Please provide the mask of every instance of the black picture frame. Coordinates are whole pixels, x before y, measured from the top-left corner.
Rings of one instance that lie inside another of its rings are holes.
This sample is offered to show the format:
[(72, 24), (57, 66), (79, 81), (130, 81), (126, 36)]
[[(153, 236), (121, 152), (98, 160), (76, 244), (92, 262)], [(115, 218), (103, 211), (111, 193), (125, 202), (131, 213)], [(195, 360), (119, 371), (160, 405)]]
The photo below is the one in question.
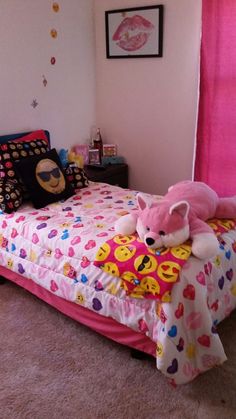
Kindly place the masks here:
[(137, 7), (123, 9), (109, 10), (105, 11), (105, 24), (106, 46), (106, 57), (115, 59), (122, 58), (136, 58), (159, 57), (163, 57), (163, 29), (164, 7), (163, 5), (153, 5), (149, 6)]

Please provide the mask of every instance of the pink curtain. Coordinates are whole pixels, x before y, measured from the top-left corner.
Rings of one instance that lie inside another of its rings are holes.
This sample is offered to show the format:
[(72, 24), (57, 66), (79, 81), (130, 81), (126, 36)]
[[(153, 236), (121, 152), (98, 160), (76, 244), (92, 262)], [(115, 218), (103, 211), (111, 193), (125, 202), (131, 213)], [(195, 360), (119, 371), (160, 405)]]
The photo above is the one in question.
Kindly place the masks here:
[(196, 154), (194, 179), (204, 181), (217, 191), (220, 196), (225, 196), (236, 195), (236, 0), (202, 0), (202, 34), (201, 53), (200, 76), (200, 90)]

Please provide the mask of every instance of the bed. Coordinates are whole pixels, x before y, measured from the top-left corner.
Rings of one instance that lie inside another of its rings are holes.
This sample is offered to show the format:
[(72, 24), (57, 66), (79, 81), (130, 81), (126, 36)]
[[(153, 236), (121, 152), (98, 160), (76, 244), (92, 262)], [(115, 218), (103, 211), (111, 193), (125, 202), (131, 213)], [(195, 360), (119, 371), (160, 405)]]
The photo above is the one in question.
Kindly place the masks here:
[[(219, 237), (219, 254), (215, 258), (203, 262), (192, 256), (184, 263), (176, 281), (171, 290), (171, 300), (161, 300), (150, 298), (140, 298), (127, 292), (121, 278), (100, 268), (96, 263), (99, 250), (115, 236), (114, 223), (119, 217), (136, 207), (136, 191), (121, 188), (102, 183), (89, 182), (89, 184), (64, 201), (56, 202), (36, 210), (29, 201), (24, 202), (18, 210), (9, 214), (0, 211), (0, 275), (29, 291), (65, 314), (109, 338), (155, 357), (157, 369), (161, 371), (173, 385), (183, 384), (192, 380), (201, 373), (227, 360), (216, 326), (234, 310), (236, 303), (236, 231), (233, 227), (222, 233)], [(5, 135), (0, 142), (5, 142), (9, 140)]]

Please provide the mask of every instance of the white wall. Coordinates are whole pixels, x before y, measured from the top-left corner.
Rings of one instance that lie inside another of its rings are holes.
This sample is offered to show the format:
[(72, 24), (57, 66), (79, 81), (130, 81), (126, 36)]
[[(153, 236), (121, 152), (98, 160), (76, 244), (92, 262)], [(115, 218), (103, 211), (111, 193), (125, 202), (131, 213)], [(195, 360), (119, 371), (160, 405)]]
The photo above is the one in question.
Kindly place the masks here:
[[(56, 14), (52, 9), (53, 0), (0, 0), (0, 52), (1, 56), (0, 75), (0, 134), (42, 128), (48, 129), (51, 133), (52, 145), (58, 148), (86, 141), (95, 122), (100, 126), (105, 141), (118, 144), (119, 153), (126, 157), (130, 170), (130, 187), (154, 193), (165, 193), (168, 186), (182, 179), (191, 178), (197, 105), (198, 83), (198, 67), (200, 36), (201, 0), (162, 0), (165, 8), (164, 19), (164, 43), (163, 58), (122, 59), (114, 60), (105, 58), (105, 33), (104, 10), (156, 4), (155, 0), (59, 0), (60, 11)], [(52, 27), (58, 30), (58, 39), (53, 39), (50, 35)], [(54, 55), (57, 63), (52, 67), (50, 60)], [(31, 105), (34, 98), (39, 103), (35, 109)], [(47, 86), (43, 86), (43, 75), (48, 80)]]
[[(0, 134), (12, 133), (17, 131), (44, 128), (50, 130), (52, 143), (57, 148), (83, 142), (90, 136), (91, 126), (95, 121), (95, 75), (93, 13), (93, 0), (57, 0), (61, 10), (56, 14), (52, 9), (53, 0), (0, 0), (0, 54), (1, 58), (0, 71)], [(58, 29), (58, 37), (54, 40), (49, 33), (52, 28)], [(50, 60), (53, 55), (56, 59), (56, 65), (51, 65)], [(31, 107), (33, 99), (37, 100), (38, 104), (36, 108)], [(43, 75), (47, 80), (47, 86), (43, 86)]]
[(164, 39), (163, 58), (117, 59), (106, 59), (105, 44), (104, 11), (106, 10), (148, 5), (159, 3), (152, 0), (95, 0), (96, 44), (97, 112), (97, 123), (101, 128), (104, 138), (108, 142), (118, 144), (119, 153), (125, 156), (130, 168), (130, 184), (132, 188), (154, 193), (165, 193), (169, 185), (183, 179), (191, 179), (195, 132), (198, 88), (198, 79), (201, 9), (201, 0), (164, 0), (160, 2), (164, 7)]

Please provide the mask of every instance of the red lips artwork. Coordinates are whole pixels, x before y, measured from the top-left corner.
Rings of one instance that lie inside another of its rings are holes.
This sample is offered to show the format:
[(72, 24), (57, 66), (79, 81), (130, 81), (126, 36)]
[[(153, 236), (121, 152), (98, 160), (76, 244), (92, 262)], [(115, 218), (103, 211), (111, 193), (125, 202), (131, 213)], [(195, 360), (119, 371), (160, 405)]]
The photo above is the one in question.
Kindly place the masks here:
[(119, 47), (126, 51), (135, 51), (143, 47), (147, 43), (148, 39), (154, 28), (154, 26), (152, 23), (141, 16), (137, 15), (125, 18), (120, 24), (113, 35), (112, 40), (116, 42)]

